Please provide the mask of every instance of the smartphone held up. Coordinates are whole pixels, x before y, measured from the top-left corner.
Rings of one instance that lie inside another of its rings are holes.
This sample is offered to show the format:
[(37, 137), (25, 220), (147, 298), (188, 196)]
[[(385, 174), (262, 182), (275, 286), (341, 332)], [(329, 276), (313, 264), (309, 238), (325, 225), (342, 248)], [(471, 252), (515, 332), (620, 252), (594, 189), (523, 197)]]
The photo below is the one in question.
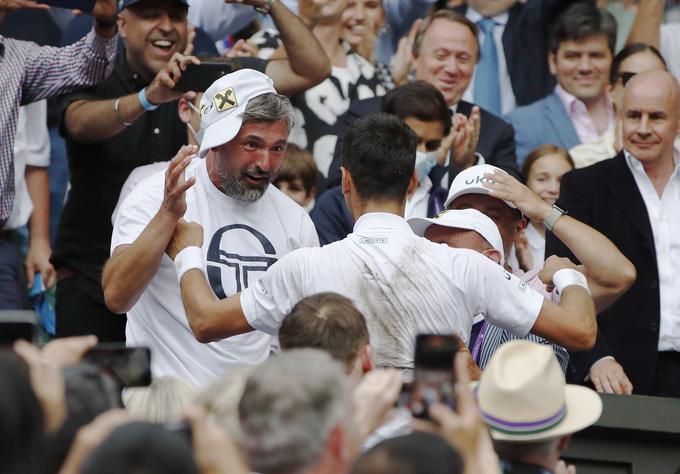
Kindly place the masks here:
[(451, 408), (455, 409), (455, 385), (456, 381), (454, 369), (454, 359), (460, 343), (457, 336), (445, 335), (419, 334), (416, 339), (414, 376), (412, 383), (404, 384), (399, 400), (398, 405), (409, 410), (414, 417), (425, 419), (429, 419), (428, 411), (430, 406), (435, 403), (445, 404)]
[(150, 361), (151, 355), (149, 347), (126, 347), (121, 343), (105, 343), (94, 347), (86, 353), (83, 360), (92, 364), (98, 367), (105, 373), (113, 377), (121, 386), (126, 387), (148, 386), (151, 382), (151, 376)]

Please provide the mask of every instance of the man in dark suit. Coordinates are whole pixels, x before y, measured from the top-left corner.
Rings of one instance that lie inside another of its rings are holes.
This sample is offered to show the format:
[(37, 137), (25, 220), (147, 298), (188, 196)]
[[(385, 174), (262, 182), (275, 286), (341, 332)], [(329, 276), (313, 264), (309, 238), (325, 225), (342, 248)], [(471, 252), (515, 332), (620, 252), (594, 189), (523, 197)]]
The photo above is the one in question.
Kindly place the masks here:
[[(519, 178), (516, 162), (513, 128), (506, 122), (483, 109), (478, 109), (471, 104), (460, 100), (472, 77), (479, 54), (476, 26), (459, 13), (449, 10), (440, 10), (426, 19), (417, 34), (413, 44), (412, 59), (416, 79), (429, 82), (441, 92), (450, 108), (462, 119), (470, 118), (471, 123), (480, 123), (474, 132), (472, 139), (478, 138), (477, 145), (470, 148), (481, 155), (483, 161), (503, 169)], [(328, 187), (340, 184), (340, 154), (342, 147), (342, 136), (350, 124), (358, 118), (373, 113), (378, 113), (381, 108), (381, 97), (354, 102), (348, 111), (337, 123), (338, 140), (328, 176)], [(430, 176), (433, 182), (448, 185), (459, 170), (481, 162), (476, 155), (461, 153), (449, 162), (448, 168), (436, 167)], [(441, 181), (448, 171), (448, 181)]]
[[(514, 107), (527, 105), (548, 95), (554, 87), (555, 81), (548, 68), (548, 28), (557, 15), (576, 0), (530, 0), (523, 2), (516, 0), (468, 0), (466, 5), (456, 8), (481, 29), (485, 20), (491, 20), (497, 55), (502, 114), (507, 115)], [(474, 85), (478, 82), (473, 76), (472, 87), (468, 88), (463, 99), (483, 104), (476, 99)], [(481, 31), (479, 40), (484, 51), (486, 35)], [(482, 62), (487, 60), (482, 53)]]
[[(590, 351), (572, 354), (570, 376), (579, 383), (589, 379), (598, 391), (605, 392), (647, 394), (680, 398), (680, 294), (677, 290), (677, 280), (680, 275), (680, 157), (673, 145), (680, 128), (680, 88), (673, 76), (663, 70), (639, 74), (630, 81), (624, 92), (622, 119), (624, 150), (614, 158), (569, 173), (563, 177), (558, 205), (576, 218), (594, 227), (611, 239), (636, 267), (638, 280), (620, 299), (598, 317), (599, 330), (596, 346)], [(550, 234), (547, 240), (546, 255), (571, 256), (569, 251)]]

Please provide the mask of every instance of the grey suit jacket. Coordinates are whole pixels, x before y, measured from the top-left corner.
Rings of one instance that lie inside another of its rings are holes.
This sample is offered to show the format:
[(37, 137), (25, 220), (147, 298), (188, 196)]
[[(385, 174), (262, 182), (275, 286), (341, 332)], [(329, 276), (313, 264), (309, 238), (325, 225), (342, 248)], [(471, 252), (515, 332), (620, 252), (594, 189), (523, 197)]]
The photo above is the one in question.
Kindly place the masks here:
[(515, 137), (518, 165), (520, 169), (527, 155), (538, 146), (545, 144), (551, 144), (563, 147), (568, 149), (580, 143), (578, 135), (563, 103), (554, 91), (552, 94), (527, 106), (517, 108), (510, 114), (505, 119), (513, 125), (515, 132)]

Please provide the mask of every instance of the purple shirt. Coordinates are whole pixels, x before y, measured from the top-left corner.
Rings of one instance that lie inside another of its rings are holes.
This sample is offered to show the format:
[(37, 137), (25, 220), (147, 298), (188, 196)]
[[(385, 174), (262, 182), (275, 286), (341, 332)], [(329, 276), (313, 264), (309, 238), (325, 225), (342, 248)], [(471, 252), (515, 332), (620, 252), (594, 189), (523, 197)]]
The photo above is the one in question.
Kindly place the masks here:
[(23, 105), (71, 91), (81, 87), (94, 85), (110, 73), (115, 55), (117, 43), (117, 35), (110, 39), (103, 38), (90, 31), (85, 37), (72, 45), (61, 48), (38, 45), (32, 42), (17, 40), (0, 36), (0, 82), (2, 89), (0, 96), (0, 224), (8, 218), (12, 209), (15, 194), (14, 185), (13, 145), (16, 132), (19, 107)]

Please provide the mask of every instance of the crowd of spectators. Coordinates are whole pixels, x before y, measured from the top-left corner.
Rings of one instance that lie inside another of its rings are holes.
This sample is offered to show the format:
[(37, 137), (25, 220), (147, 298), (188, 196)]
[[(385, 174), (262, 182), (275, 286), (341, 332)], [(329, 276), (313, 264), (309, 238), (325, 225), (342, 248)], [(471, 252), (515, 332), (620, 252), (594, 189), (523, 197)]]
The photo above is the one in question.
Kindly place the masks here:
[[(679, 7), (665, 0), (76, 0), (65, 9), (60, 1), (0, 0), (0, 395), (1, 473), (405, 473), (575, 473), (560, 459), (574, 433), (597, 422), (603, 409), (599, 393), (680, 398), (680, 294), (675, 287), (680, 261), (680, 23), (672, 22)], [(455, 405), (446, 403), (445, 386), (416, 388), (429, 376), (416, 344), (419, 335), (453, 336), (456, 348), (445, 368)], [(120, 355), (123, 365), (94, 357), (104, 351)], [(427, 401), (419, 413), (409, 404), (421, 396)]]

